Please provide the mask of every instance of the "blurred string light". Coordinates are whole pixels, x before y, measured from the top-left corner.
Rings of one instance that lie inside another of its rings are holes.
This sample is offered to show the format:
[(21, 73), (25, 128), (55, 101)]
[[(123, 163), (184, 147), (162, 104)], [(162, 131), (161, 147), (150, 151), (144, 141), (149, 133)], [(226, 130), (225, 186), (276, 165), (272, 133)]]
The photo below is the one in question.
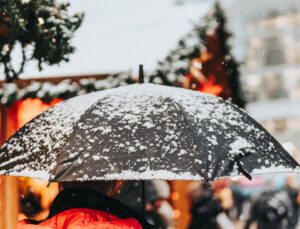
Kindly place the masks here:
[(177, 192), (172, 192), (171, 195), (171, 200), (173, 201), (175, 201), (179, 200), (180, 196), (181, 195)]
[(7, 55), (10, 51), (9, 45), (8, 44), (4, 44), (6, 45), (3, 45), (3, 47), (1, 51), (2, 56), (3, 55)]
[(38, 23), (41, 25), (43, 25), (45, 22), (43, 18), (41, 17), (38, 18)]
[(248, 74), (246, 81), (247, 79), (247, 83), (250, 87), (257, 88), (262, 82), (262, 77), (256, 74), (250, 74), (249, 76)]
[(173, 214), (175, 219), (179, 218), (181, 215), (181, 211), (178, 209), (174, 209)]

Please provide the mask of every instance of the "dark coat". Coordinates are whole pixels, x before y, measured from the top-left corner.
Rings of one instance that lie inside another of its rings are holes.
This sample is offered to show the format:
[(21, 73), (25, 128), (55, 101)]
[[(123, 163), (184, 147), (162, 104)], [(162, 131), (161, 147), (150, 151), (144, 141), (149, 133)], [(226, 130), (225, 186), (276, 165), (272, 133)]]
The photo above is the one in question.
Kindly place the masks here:
[[(132, 218), (137, 220), (141, 225), (143, 229), (152, 229), (153, 227), (147, 223), (143, 217), (125, 205), (118, 201), (112, 198), (101, 193), (85, 189), (75, 188), (72, 188), (61, 191), (51, 205), (49, 215), (46, 220), (47, 220), (65, 211), (73, 209), (91, 209), (101, 211), (116, 216), (121, 219), (125, 219)], [(34, 224), (38, 224), (44, 221), (36, 222), (38, 221), (30, 221), (30, 223)]]
[(262, 192), (257, 196), (252, 199), (252, 205), (250, 210), (250, 214), (249, 218), (246, 222), (245, 229), (250, 229), (251, 223), (256, 221), (258, 225), (257, 226), (258, 229), (288, 229), (295, 228), (298, 221), (298, 206), (296, 200), (298, 194), (298, 190), (289, 189), (279, 190), (267, 190)]

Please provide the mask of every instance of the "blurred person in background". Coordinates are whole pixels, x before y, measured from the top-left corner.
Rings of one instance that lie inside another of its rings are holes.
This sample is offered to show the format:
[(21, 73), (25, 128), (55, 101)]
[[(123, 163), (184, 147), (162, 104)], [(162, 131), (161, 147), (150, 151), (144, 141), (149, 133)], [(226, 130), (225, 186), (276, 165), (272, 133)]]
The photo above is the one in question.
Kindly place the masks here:
[(296, 227), (298, 219), (298, 206), (297, 201), (298, 191), (296, 190), (287, 188), (282, 190), (266, 190), (259, 193), (252, 198), (252, 202), (249, 217), (246, 222), (245, 229), (249, 229), (252, 223), (255, 222), (257, 223), (257, 229), (293, 229)]
[(175, 229), (175, 221), (174, 216), (173, 209), (169, 202), (165, 199), (157, 199), (157, 200), (149, 202), (146, 205), (146, 220), (151, 224), (155, 226), (155, 228), (160, 229)]
[(36, 220), (40, 220), (44, 219), (48, 216), (49, 212), (49, 208), (54, 199), (58, 193), (58, 183), (53, 183), (47, 188), (47, 182), (39, 179), (28, 178), (20, 177), (19, 180), (19, 192), (20, 196), (19, 201), (19, 211), (18, 220), (27, 218), (31, 218)]
[(41, 196), (35, 194), (33, 189), (28, 188), (26, 194), (21, 194), (21, 197), (19, 203), (19, 210), (20, 212), (18, 216), (18, 220), (20, 220), (28, 218), (33, 218), (43, 210), (41, 204)]
[(230, 216), (234, 219), (239, 220), (243, 220), (248, 217), (250, 205), (250, 201), (252, 196), (266, 189), (278, 190), (282, 190), (285, 186), (286, 180), (286, 176), (282, 174), (271, 174), (267, 175), (257, 175), (253, 176), (251, 181), (245, 177), (238, 177), (231, 185), (232, 194), (234, 203), (232, 208), (230, 212)]
[[(216, 198), (213, 191), (210, 187), (208, 183), (192, 183), (192, 185), (188, 188), (189, 198), (191, 202), (191, 207), (190, 211), (191, 215), (191, 219), (189, 224), (188, 229), (235, 229), (226, 214), (222, 206), (221, 200)], [(225, 206), (227, 206), (227, 202), (224, 202)], [(223, 194), (227, 195), (228, 193), (224, 192)]]
[[(175, 229), (175, 221), (173, 209), (169, 202), (170, 194), (170, 189), (169, 185), (166, 181), (160, 180), (155, 180), (151, 181), (144, 181), (145, 186), (145, 217), (147, 221), (157, 229)], [(142, 205), (142, 187), (140, 181), (128, 181), (125, 185), (120, 192), (116, 193), (115, 198), (133, 209), (137, 212), (143, 212)]]

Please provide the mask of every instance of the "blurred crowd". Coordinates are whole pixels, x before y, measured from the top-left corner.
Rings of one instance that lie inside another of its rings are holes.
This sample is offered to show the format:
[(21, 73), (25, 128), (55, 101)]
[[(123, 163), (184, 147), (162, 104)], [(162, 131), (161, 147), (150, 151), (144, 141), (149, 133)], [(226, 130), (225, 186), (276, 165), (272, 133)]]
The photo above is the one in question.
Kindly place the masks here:
[[(183, 198), (188, 201), (190, 210), (190, 220), (186, 228), (191, 229), (200, 229), (204, 228), (217, 229), (231, 229), (235, 228), (256, 229), (285, 229), (298, 228), (298, 221), (300, 198), (299, 192), (300, 188), (300, 176), (296, 174), (275, 174), (271, 175), (262, 175), (254, 176), (250, 182), (246, 177), (229, 178), (221, 179), (212, 183), (200, 182), (189, 182), (187, 188), (187, 196)], [(180, 228), (177, 223), (178, 213), (174, 206), (172, 198), (172, 183), (165, 181), (145, 181), (144, 184), (140, 181), (127, 181), (120, 186), (119, 191), (115, 194), (114, 198), (122, 202), (139, 213), (143, 213), (147, 221), (158, 229), (171, 229)], [(47, 210), (56, 194), (56, 186), (48, 188), (43, 184), (33, 179), (31, 180), (21, 180), (20, 191), (21, 195), (20, 202), (20, 218), (44, 218), (48, 214)]]
[[(189, 229), (202, 228), (230, 229), (235, 228), (256, 229), (288, 229), (297, 228), (298, 220), (298, 209), (300, 202), (299, 194), (300, 182), (298, 175), (287, 175), (279, 174), (277, 175), (264, 175), (254, 176), (251, 181), (244, 177), (216, 181), (210, 188), (208, 184), (202, 183), (198, 183), (193, 186), (191, 190), (191, 197), (192, 203), (191, 212), (192, 218), (189, 225)], [(198, 193), (195, 197), (196, 189)]]

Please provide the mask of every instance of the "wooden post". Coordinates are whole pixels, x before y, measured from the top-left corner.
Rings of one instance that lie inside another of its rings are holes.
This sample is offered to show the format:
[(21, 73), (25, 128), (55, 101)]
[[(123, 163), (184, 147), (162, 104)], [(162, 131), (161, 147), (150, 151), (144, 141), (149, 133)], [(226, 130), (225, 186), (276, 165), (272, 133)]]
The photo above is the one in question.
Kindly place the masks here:
[(188, 198), (187, 189), (188, 185), (189, 185), (193, 182), (189, 181), (172, 181), (172, 186), (174, 191), (175, 191), (179, 194), (180, 198), (176, 201), (173, 201), (173, 206), (175, 210), (175, 211), (179, 211), (179, 214), (177, 218), (176, 219), (177, 227), (175, 228), (187, 228), (188, 225), (190, 220), (190, 202)]
[(15, 229), (17, 224), (18, 206), (18, 186), (17, 179), (16, 177), (4, 176), (0, 176), (0, 225), (0, 229)]
[[(17, 224), (18, 207), (19, 203), (18, 190), (18, 182), (16, 177), (4, 176), (0, 176), (0, 229), (15, 229)], [(0, 107), (1, 119), (1, 126), (0, 124), (1, 131), (1, 135), (0, 144), (1, 146), (8, 137), (7, 133), (7, 121), (6, 110), (7, 109), (2, 106)]]

